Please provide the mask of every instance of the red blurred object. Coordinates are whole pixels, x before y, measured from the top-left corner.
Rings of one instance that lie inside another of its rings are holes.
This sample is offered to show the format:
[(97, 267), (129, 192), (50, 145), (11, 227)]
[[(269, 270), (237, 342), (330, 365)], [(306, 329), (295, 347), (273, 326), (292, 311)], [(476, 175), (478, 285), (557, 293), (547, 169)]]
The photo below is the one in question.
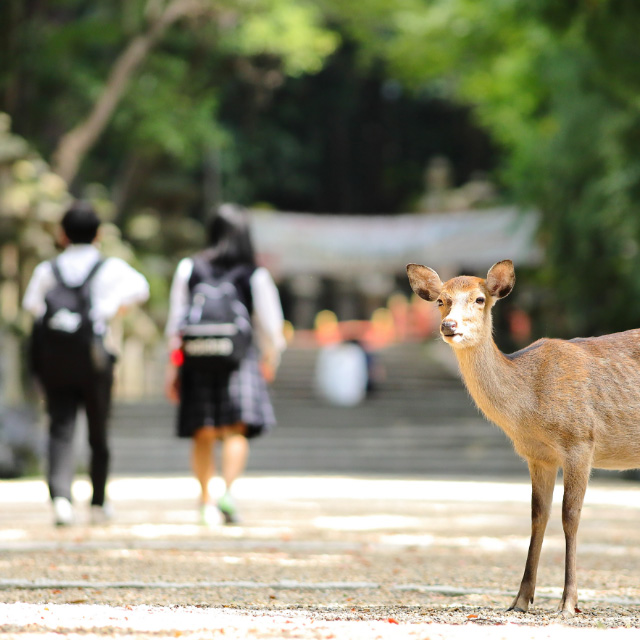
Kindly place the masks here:
[(181, 348), (179, 349), (175, 349), (171, 351), (170, 358), (170, 362), (175, 366), (179, 367), (183, 365), (184, 361), (184, 354)]

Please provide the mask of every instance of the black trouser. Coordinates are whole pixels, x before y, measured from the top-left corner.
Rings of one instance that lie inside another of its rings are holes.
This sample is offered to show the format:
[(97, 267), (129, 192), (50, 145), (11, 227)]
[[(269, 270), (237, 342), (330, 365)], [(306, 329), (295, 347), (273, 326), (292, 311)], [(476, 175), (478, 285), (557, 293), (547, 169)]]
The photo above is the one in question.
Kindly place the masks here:
[(74, 452), (73, 448), (77, 414), (79, 407), (84, 407), (87, 416), (88, 436), (91, 453), (89, 473), (93, 488), (92, 505), (103, 505), (105, 498), (105, 491), (109, 465), (109, 452), (107, 434), (113, 379), (113, 367), (112, 365), (97, 375), (91, 376), (81, 384), (61, 387), (45, 386), (46, 401), (49, 418), (48, 472), (47, 476), (51, 498), (62, 497), (71, 500), (71, 487), (75, 469)]

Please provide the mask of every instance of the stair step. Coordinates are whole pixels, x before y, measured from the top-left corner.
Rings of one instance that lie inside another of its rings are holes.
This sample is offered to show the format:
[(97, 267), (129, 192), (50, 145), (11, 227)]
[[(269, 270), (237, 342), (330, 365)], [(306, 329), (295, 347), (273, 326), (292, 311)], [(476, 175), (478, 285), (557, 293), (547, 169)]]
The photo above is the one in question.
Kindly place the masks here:
[[(278, 425), (271, 435), (252, 441), (249, 471), (351, 473), (399, 473), (445, 475), (526, 475), (526, 466), (515, 454), (511, 444), (503, 433), (480, 416), (459, 379), (436, 361), (425, 357), (424, 349), (416, 345), (399, 345), (380, 352), (379, 359), (387, 374), (375, 395), (356, 407), (345, 408), (328, 405), (315, 396), (313, 377), (318, 351), (314, 349), (290, 349), (284, 354), (277, 382), (271, 390)], [(190, 442), (174, 437), (176, 409), (161, 398), (152, 398), (145, 402), (116, 404), (113, 409), (111, 434), (114, 473), (188, 473)]]

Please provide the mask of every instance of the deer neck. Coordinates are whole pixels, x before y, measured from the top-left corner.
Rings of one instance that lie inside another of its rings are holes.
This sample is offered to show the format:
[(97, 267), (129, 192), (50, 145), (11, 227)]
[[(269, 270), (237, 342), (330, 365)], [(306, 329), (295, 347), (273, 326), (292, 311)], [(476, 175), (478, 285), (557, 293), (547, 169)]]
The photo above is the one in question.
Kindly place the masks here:
[(454, 349), (458, 362), (461, 374), (468, 391), (479, 408), (487, 417), (508, 432), (512, 431), (512, 425), (517, 424), (519, 415), (524, 407), (519, 406), (519, 400), (523, 398), (523, 388), (528, 388), (518, 370), (498, 348), (489, 333), (485, 340), (476, 346), (459, 349)]

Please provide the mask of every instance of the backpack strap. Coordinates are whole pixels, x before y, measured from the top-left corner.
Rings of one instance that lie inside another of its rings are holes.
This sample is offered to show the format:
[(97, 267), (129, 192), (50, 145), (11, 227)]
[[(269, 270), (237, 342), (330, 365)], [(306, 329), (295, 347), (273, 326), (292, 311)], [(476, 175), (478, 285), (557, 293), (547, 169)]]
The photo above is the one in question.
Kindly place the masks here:
[(50, 263), (54, 277), (57, 283), (62, 285), (66, 287), (68, 286), (64, 280), (62, 276), (61, 272), (59, 268), (57, 259), (52, 259)]
[(242, 299), (249, 312), (251, 317), (253, 313), (253, 298), (251, 290), (250, 279), (256, 269), (245, 265), (241, 265), (229, 271), (227, 276), (239, 290), (241, 301)]
[(213, 278), (214, 276), (212, 267), (208, 260), (206, 260), (197, 255), (192, 257), (193, 267), (188, 283), (189, 290), (192, 291), (194, 286), (200, 282), (209, 278)]
[(82, 288), (88, 287), (105, 261), (104, 257), (100, 257), (92, 267), (89, 272), (85, 280), (81, 286)]
[(90, 269), (88, 274), (82, 283), (73, 287), (69, 286), (64, 280), (59, 269), (58, 260), (54, 259), (50, 261), (53, 274), (56, 280), (61, 284), (70, 289), (80, 289), (87, 288), (104, 262), (104, 258), (100, 257)]

